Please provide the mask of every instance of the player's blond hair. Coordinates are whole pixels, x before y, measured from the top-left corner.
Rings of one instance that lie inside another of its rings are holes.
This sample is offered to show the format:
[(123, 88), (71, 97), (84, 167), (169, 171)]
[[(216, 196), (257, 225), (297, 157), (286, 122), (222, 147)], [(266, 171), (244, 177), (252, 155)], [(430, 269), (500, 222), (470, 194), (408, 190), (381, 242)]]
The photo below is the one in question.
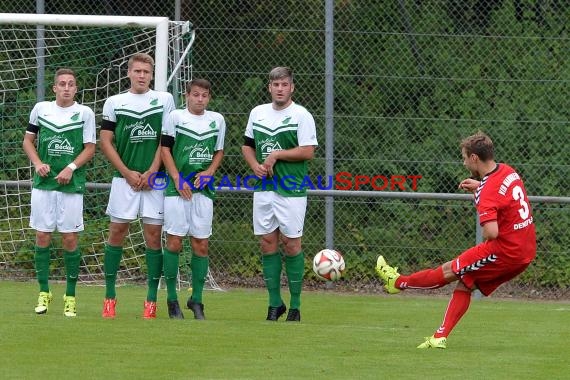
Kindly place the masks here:
[(468, 156), (472, 154), (476, 154), (480, 160), (484, 162), (489, 161), (494, 159), (494, 146), (492, 141), (489, 136), (482, 132), (479, 132), (462, 140), (460, 147)]
[(150, 64), (154, 69), (154, 60), (149, 54), (143, 53), (137, 53), (135, 54), (129, 58), (128, 63), (128, 68), (131, 69), (134, 63), (135, 62), (139, 62), (146, 63)]

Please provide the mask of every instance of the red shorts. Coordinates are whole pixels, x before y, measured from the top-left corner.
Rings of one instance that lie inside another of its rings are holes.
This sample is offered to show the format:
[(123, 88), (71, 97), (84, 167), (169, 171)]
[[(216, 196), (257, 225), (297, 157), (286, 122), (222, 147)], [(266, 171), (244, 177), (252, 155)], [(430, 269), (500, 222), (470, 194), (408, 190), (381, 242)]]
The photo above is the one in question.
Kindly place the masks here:
[(500, 253), (492, 253), (487, 250), (488, 246), (480, 244), (465, 251), (452, 261), (452, 270), (468, 288), (472, 289), (476, 287), (487, 297), (502, 284), (514, 278), (524, 271), (528, 267), (530, 263), (517, 263), (507, 262), (501, 259)]

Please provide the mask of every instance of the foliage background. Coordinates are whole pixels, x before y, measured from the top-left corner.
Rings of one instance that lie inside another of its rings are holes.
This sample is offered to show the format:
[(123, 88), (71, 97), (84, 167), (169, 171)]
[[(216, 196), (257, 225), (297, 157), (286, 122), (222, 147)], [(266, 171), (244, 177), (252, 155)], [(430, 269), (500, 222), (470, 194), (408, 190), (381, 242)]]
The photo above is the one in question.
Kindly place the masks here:
[[(568, 180), (570, 173), (568, 161), (570, 122), (570, 38), (568, 34), (570, 3), (559, 0), (493, 0), (371, 1), (335, 0), (334, 5), (334, 141), (334, 170), (366, 175), (421, 175), (418, 192), (456, 194), (457, 183), (465, 176), (458, 147), (459, 139), (482, 129), (495, 140), (497, 157), (520, 171), (530, 195), (565, 197), (561, 203), (533, 203), (539, 246), (537, 262), (505, 291), (529, 296), (544, 295), (567, 297), (570, 282)], [(274, 65), (293, 66), (296, 77), (296, 100), (315, 115), (321, 146), (309, 169), (313, 178), (325, 172), (325, 1), (200, 0), (182, 2), (181, 18), (192, 22), (197, 34), (192, 57), (193, 76), (211, 79), (215, 92), (210, 108), (225, 114), (228, 128), (222, 173), (235, 177), (249, 172), (239, 153), (249, 109), (268, 100), (266, 75)], [(374, 289), (373, 262), (378, 252), (386, 255), (404, 271), (442, 263), (475, 242), (475, 215), (469, 201), (417, 200), (335, 196), (335, 247), (344, 253), (348, 266), (343, 286), (353, 289)], [(222, 193), (217, 201), (211, 260), (213, 275), (219, 281), (251, 285), (261, 284), (258, 245), (251, 232), (251, 198), (249, 194)], [(121, 1), (49, 1), (46, 13), (65, 13), (175, 16), (174, 1), (148, 1), (144, 5)], [(2, 177), (14, 177), (13, 167), (27, 167), (20, 141), (28, 110), (35, 101), (32, 90), (18, 99), (18, 118), (2, 123)], [(88, 231), (82, 236), (86, 253), (86, 266), (98, 267), (107, 222), (103, 213), (107, 195), (105, 190), (97, 190), (87, 196)], [(311, 195), (303, 244), (308, 258), (324, 246), (324, 197)], [(22, 238), (11, 261), (29, 262), (31, 245), (24, 209), (20, 211)], [(110, 171), (100, 154), (92, 164), (91, 180), (95, 182), (108, 182)], [(5, 12), (35, 12), (33, 0), (16, 3), (0, 1)], [(133, 249), (126, 257), (136, 256), (141, 239), (133, 228)]]

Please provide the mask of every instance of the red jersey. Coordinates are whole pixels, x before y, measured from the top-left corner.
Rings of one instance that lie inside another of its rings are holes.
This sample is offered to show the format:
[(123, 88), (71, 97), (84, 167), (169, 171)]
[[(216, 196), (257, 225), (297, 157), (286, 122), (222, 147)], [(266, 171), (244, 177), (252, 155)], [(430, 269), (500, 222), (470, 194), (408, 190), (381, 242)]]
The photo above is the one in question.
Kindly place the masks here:
[(479, 217), (481, 226), (490, 221), (497, 221), (498, 227), (498, 234), (497, 238), (483, 243), (490, 252), (495, 253), (507, 262), (528, 263), (532, 261), (536, 254), (536, 235), (531, 206), (523, 183), (519, 175), (510, 166), (500, 163), (497, 168), (483, 178), (475, 193), (475, 204)]

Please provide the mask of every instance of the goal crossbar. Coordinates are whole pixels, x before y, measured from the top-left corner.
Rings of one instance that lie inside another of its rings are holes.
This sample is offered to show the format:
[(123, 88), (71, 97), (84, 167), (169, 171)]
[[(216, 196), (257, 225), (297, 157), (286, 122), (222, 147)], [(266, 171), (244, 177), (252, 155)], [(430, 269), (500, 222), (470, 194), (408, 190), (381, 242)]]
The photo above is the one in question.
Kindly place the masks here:
[(168, 61), (168, 37), (169, 19), (165, 17), (131, 16), (114, 16), (80, 15), (44, 14), (0, 13), (0, 24), (31, 25), (78, 26), (90, 26), (94, 27), (101, 26), (133, 28), (139, 28), (148, 27), (155, 28), (156, 32), (155, 58), (155, 89), (159, 91), (167, 91)]

